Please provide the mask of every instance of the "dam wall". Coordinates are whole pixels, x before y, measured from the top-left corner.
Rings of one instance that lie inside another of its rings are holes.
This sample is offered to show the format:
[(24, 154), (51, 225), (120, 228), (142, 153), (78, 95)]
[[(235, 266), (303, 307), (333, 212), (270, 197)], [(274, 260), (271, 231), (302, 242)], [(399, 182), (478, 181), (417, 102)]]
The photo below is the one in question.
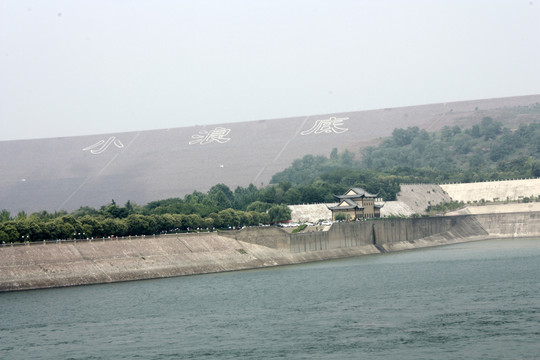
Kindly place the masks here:
[(540, 237), (540, 213), (525, 212), (507, 214), (473, 215), (409, 219), (386, 219), (334, 224), (328, 231), (321, 231), (292, 234), (276, 227), (248, 228), (219, 235), (215, 233), (181, 234), (124, 239), (21, 244), (0, 246), (0, 291), (10, 291), (136, 280), (249, 269), (281, 265), (294, 264), (416, 248), (502, 237)]
[(367, 222), (359, 222), (355, 223), (334, 223), (328, 231), (324, 231), (292, 234), (290, 236), (290, 249), (291, 253), (309, 252), (313, 251), (364, 246), (374, 244), (371, 238), (371, 234), (372, 230), (370, 226), (357, 226)]
[(462, 216), (460, 217), (443, 217), (427, 218), (371, 220), (346, 223), (335, 223), (327, 232), (290, 234), (290, 249), (291, 253), (370, 245), (374, 245), (380, 249), (388, 250), (396, 243), (411, 242), (432, 237), (441, 241), (487, 237), (489, 234), (473, 216)]
[[(531, 237), (540, 236), (540, 212), (524, 212), (520, 213), (444, 216), (438, 217), (403, 219), (387, 219), (334, 223), (328, 231), (306, 232), (290, 234), (276, 227), (268, 227), (244, 229), (228, 235), (236, 239), (255, 244), (267, 246), (282, 250), (287, 250), (294, 254), (299, 253), (367, 246), (374, 246), (380, 250), (389, 251), (407, 247), (411, 248), (416, 247), (431, 246), (462, 241), (469, 241), (501, 237)], [(280, 244), (276, 247), (270, 240), (275, 233), (280, 237), (274, 241)]]

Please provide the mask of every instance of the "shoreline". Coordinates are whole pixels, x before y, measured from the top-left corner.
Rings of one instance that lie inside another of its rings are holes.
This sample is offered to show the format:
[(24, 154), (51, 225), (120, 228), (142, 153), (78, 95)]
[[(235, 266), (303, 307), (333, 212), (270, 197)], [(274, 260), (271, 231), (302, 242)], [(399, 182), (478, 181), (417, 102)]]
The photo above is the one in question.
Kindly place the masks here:
[(224, 234), (208, 233), (170, 235), (130, 239), (80, 241), (11, 246), (7, 245), (0, 247), (0, 292), (27, 290), (151, 279), (244, 270), (285, 265), (289, 265), (429, 247), (500, 238), (527, 238), (540, 236), (540, 212), (521, 213), (465, 215), (417, 219), (389, 219), (335, 224), (327, 231), (292, 234), (276, 227), (249, 228)]

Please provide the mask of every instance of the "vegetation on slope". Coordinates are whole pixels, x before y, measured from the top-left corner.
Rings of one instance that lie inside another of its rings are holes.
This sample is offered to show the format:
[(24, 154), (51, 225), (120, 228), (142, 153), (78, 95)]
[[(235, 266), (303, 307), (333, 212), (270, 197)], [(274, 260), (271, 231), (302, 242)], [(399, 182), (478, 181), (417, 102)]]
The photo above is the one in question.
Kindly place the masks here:
[(540, 164), (538, 160), (540, 153), (540, 123), (534, 123), (527, 125), (521, 125), (514, 132), (507, 128), (503, 128), (501, 124), (486, 116), (481, 123), (463, 131), (458, 126), (443, 128), (439, 133), (429, 133), (416, 127), (405, 129), (395, 129), (392, 137), (385, 140), (379, 146), (366, 148), (362, 160), (362, 167), (379, 170), (396, 167), (427, 168), (435, 169), (441, 172), (457, 172), (461, 182), (520, 177), (540, 177)]
[(540, 123), (532, 123), (528, 125), (520, 125), (515, 131), (502, 127), (501, 123), (486, 116), (480, 124), (464, 130), (457, 126), (444, 128), (439, 132), (430, 133), (417, 127), (410, 127), (406, 129), (394, 129), (392, 136), (382, 141), (380, 145), (365, 148), (359, 160), (354, 160), (351, 153), (347, 152), (340, 155), (335, 152), (329, 157), (307, 155), (296, 161), (288, 168), (273, 176), (271, 183), (287, 181), (293, 184), (305, 184), (322, 175), (327, 176), (334, 172), (354, 169), (399, 175), (414, 175), (422, 178), (428, 176), (430, 182), (464, 182), (531, 177), (540, 177)]

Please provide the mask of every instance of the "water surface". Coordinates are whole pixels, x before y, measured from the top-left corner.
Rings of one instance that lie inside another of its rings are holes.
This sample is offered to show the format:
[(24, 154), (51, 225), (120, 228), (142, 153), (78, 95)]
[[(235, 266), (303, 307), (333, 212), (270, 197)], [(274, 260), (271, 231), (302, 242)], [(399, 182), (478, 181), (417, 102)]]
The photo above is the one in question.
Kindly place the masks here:
[(540, 357), (540, 239), (493, 240), (379, 255), (371, 255), (348, 259), (266, 269), (133, 282), (0, 294), (0, 359), (335, 359), (534, 359)]

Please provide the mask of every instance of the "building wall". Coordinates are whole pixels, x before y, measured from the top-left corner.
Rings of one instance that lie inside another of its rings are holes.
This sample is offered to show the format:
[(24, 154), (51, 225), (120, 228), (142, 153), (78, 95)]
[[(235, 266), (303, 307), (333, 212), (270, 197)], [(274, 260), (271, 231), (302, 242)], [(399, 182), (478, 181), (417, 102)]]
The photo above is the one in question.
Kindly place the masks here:
[[(352, 220), (357, 219), (369, 218), (380, 217), (380, 211), (378, 212), (375, 211), (374, 202), (374, 198), (359, 197), (352, 199), (357, 205), (361, 207), (361, 209), (351, 210), (341, 210), (337, 209), (333, 210), (332, 219), (335, 220), (335, 216), (339, 213), (344, 213), (347, 215), (349, 215)], [(351, 195), (348, 192), (347, 195)]]
[(374, 198), (365, 198), (364, 201), (364, 205), (366, 217), (371, 218), (375, 217), (374, 200)]

